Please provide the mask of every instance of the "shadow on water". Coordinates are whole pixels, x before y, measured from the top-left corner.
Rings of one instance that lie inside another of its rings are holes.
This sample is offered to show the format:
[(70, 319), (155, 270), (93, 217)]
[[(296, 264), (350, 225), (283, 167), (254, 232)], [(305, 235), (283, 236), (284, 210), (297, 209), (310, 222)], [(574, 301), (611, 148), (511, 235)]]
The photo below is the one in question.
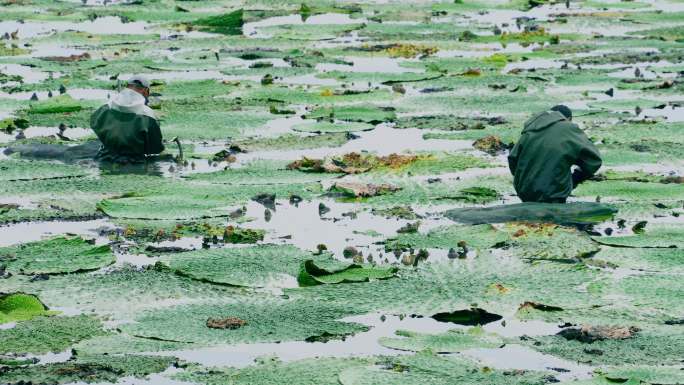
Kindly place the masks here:
[(173, 155), (166, 154), (140, 161), (140, 160), (123, 163), (100, 160), (95, 159), (100, 147), (100, 141), (89, 141), (82, 144), (76, 145), (50, 144), (22, 144), (9, 147), (4, 150), (5, 155), (18, 154), (21, 158), (35, 160), (47, 160), (58, 161), (71, 164), (76, 163), (83, 165), (90, 165), (99, 169), (102, 175), (118, 175), (129, 174), (155, 176), (163, 177), (162, 166), (160, 162), (173, 161)]

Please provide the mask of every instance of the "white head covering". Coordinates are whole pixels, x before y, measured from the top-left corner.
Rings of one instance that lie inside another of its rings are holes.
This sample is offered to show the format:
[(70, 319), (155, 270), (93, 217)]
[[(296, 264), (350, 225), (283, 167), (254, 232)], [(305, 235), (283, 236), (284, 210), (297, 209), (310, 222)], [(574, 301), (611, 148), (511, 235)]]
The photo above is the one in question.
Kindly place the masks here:
[(129, 88), (125, 88), (118, 94), (114, 98), (110, 100), (108, 104), (111, 109), (126, 113), (133, 113), (139, 115), (144, 115), (154, 119), (156, 119), (154, 112), (145, 104), (146, 100), (141, 94)]
[(127, 82), (128, 85), (134, 84), (146, 88), (150, 88), (151, 83), (150, 82), (145, 76), (141, 75), (133, 75)]

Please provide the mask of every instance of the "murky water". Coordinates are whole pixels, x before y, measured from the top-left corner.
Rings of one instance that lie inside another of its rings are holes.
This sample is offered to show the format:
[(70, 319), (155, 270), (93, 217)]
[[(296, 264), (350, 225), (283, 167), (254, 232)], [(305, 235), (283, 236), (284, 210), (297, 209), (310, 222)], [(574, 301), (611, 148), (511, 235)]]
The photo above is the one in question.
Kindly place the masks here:
[(62, 221), (28, 222), (0, 226), (0, 246), (6, 246), (15, 244), (41, 240), (46, 237), (63, 234), (78, 234), (93, 238), (98, 237), (101, 228), (111, 228), (112, 226), (107, 219), (100, 219), (96, 220), (78, 222)]
[[(472, 148), (472, 141), (462, 140), (424, 139), (423, 136), (431, 130), (409, 129), (396, 129), (388, 124), (379, 124), (373, 130), (354, 133), (359, 137), (349, 141), (340, 147), (299, 150), (271, 151), (256, 151), (237, 155), (238, 162), (245, 163), (260, 159), (270, 159), (287, 160), (298, 159), (302, 157), (313, 158), (320, 158), (352, 152), (360, 152), (364, 151), (384, 156), (394, 153), (430, 151), (454, 151)], [(288, 125), (300, 124), (302, 120), (296, 117), (280, 119), (280, 122), (284, 122)]]

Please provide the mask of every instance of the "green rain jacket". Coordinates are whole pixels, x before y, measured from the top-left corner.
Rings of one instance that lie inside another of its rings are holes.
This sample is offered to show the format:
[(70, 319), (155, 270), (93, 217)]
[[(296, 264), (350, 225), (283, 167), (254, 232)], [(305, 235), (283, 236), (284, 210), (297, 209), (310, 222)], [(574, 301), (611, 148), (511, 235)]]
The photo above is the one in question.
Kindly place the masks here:
[[(564, 202), (576, 185), (596, 173), (602, 163), (598, 150), (585, 134), (574, 124), (565, 118), (560, 112), (552, 111), (546, 111), (531, 118), (526, 122), (520, 138), (510, 153), (508, 160), (510, 170), (514, 177), (514, 185), (519, 198), (525, 202)], [(573, 165), (579, 166), (578, 170), (571, 174), (571, 169)]]
[(144, 105), (144, 97), (130, 90), (126, 89), (109, 103), (104, 105), (94, 112), (90, 119), (91, 127), (103, 144), (103, 150), (100, 155), (105, 153), (107, 157), (141, 159), (146, 155), (160, 154), (163, 150), (162, 136), (159, 124), (150, 109)]

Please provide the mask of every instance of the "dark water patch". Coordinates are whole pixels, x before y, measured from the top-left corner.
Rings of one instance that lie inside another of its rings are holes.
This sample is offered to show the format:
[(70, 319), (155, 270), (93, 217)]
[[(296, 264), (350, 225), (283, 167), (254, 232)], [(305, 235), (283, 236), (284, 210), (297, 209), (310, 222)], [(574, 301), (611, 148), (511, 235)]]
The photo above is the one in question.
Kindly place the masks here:
[(470, 326), (483, 325), (503, 319), (503, 317), (497, 314), (490, 313), (480, 308), (471, 308), (473, 309), (456, 310), (458, 311), (450, 312), (438, 313), (432, 316), (432, 318), (440, 322), (446, 322)]

